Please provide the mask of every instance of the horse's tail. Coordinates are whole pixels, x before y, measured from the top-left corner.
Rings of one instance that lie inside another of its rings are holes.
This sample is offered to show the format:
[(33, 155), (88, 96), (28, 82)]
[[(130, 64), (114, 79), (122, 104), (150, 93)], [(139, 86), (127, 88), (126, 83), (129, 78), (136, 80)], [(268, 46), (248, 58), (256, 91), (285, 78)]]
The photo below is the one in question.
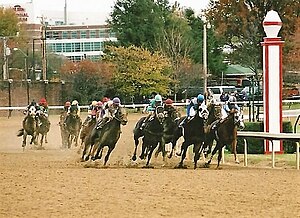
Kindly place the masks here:
[(19, 137), (23, 135), (24, 133), (24, 129), (23, 128), (19, 130), (18, 129), (17, 137)]

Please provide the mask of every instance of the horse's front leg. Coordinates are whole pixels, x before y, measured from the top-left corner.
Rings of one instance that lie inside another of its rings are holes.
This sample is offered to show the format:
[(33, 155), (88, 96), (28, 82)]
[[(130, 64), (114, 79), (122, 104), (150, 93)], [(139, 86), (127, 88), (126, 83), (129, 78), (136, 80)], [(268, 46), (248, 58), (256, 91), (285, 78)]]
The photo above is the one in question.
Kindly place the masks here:
[(47, 136), (47, 132), (45, 135), (45, 143), (48, 143)]
[[(148, 157), (147, 162), (145, 168), (155, 168), (150, 166), (150, 161), (154, 150), (157, 146), (157, 144), (155, 145), (150, 146), (148, 154)], [(147, 147), (149, 147), (148, 145)]]
[(210, 164), (216, 152), (218, 151), (219, 147), (221, 147), (221, 144), (218, 140), (216, 145), (217, 146), (215, 146), (210, 158), (208, 162), (206, 164), (205, 162), (205, 167), (209, 167)]
[(23, 136), (23, 140), (22, 145), (24, 151), (26, 144), (27, 134), (25, 130)]
[(139, 139), (135, 137), (134, 136), (135, 145), (134, 154), (133, 152), (132, 160), (135, 161), (136, 161), (137, 157), (136, 158), (137, 148), (139, 143)]
[(235, 163), (239, 164), (240, 163), (237, 156), (237, 141), (235, 138), (231, 144), (232, 148), (232, 151), (234, 155)]
[(185, 168), (183, 164), (183, 162), (186, 157), (187, 150), (188, 146), (185, 140), (181, 146), (181, 160), (177, 166), (174, 168)]
[(200, 158), (201, 152), (202, 154), (203, 148), (204, 146), (202, 142), (200, 143), (196, 143), (198, 144), (194, 145), (194, 169), (198, 168), (197, 167), (197, 162)]

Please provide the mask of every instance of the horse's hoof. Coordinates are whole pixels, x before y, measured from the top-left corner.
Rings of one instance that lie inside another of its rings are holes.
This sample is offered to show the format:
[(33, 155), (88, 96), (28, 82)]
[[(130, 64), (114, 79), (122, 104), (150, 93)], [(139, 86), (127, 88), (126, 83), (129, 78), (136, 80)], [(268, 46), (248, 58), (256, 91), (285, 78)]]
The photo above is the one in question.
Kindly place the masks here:
[(177, 156), (181, 156), (181, 153), (176, 153)]
[(241, 164), (240, 163), (238, 160), (234, 162), (237, 164)]
[(210, 164), (209, 163), (205, 163), (204, 166), (205, 168), (209, 168), (210, 166)]
[(144, 166), (141, 168), (150, 169), (154, 169), (154, 166), (148, 165)]
[(186, 166), (182, 164), (179, 164), (173, 168), (178, 169), (187, 169), (187, 166)]
[(136, 159), (136, 156), (133, 156), (132, 159), (132, 161), (136, 161), (137, 157)]

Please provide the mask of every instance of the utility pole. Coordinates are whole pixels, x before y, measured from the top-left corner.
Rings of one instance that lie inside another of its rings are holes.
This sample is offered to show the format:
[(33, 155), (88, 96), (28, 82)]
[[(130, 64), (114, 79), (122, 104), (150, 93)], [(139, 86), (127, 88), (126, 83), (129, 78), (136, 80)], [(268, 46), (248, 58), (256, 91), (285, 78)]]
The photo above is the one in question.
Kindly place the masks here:
[(8, 79), (8, 75), (7, 71), (8, 73), (7, 54), (7, 41), (6, 37), (3, 37), (3, 57), (4, 61), (3, 68), (3, 80), (7, 80)]
[(43, 70), (42, 75), (43, 80), (47, 80), (47, 67), (46, 50), (46, 28), (45, 21), (46, 17), (42, 16), (41, 17), (37, 17), (41, 19), (42, 29), (41, 28), (42, 35), (41, 33), (42, 37), (41, 39), (42, 41), (42, 72)]

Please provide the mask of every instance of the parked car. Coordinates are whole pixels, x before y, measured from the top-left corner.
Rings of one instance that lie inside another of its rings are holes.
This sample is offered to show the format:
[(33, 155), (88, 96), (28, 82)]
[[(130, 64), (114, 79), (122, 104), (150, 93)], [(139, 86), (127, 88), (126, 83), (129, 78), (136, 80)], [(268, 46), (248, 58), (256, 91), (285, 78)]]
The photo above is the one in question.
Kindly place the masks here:
[(237, 92), (237, 88), (234, 86), (212, 86), (207, 88), (210, 89), (212, 93), (214, 99), (218, 102), (221, 102), (220, 97), (223, 92), (229, 94), (229, 95), (234, 93)]
[(250, 100), (254, 99), (252, 100), (262, 100), (263, 98), (262, 94), (262, 90), (261, 89), (260, 90), (258, 86), (254, 86), (252, 90), (251, 87), (247, 86), (246, 88), (245, 86), (239, 94), (239, 100), (246, 101), (250, 99)]

